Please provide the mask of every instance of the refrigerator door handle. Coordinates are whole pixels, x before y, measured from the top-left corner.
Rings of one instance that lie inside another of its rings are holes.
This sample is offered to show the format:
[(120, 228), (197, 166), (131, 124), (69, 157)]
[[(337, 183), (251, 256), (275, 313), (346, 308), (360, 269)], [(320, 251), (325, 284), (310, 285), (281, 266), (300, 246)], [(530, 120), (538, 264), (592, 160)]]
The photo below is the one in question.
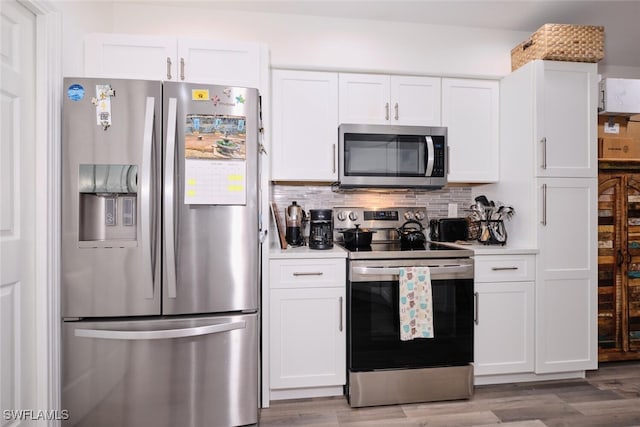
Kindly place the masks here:
[(145, 291), (145, 299), (153, 299), (154, 295), (154, 262), (151, 252), (151, 245), (155, 246), (157, 242), (151, 238), (152, 215), (157, 214), (151, 211), (151, 170), (154, 116), (155, 108), (155, 97), (147, 97), (146, 105), (142, 151), (141, 180), (141, 188), (139, 193), (141, 202), (141, 249), (145, 263), (145, 267), (148, 267), (147, 277), (151, 280), (145, 282), (150, 284)]
[(219, 333), (246, 328), (246, 320), (238, 321), (221, 324), (216, 324), (190, 328), (144, 331), (112, 330), (84, 329), (75, 329), (75, 337), (105, 339), (130, 340), (172, 339), (177, 338), (192, 337)]
[(165, 164), (166, 168), (164, 178), (164, 228), (163, 233), (164, 237), (165, 251), (166, 281), (168, 289), (168, 298), (177, 298), (176, 281), (174, 219), (174, 185), (175, 163), (176, 130), (177, 122), (177, 98), (169, 98)]

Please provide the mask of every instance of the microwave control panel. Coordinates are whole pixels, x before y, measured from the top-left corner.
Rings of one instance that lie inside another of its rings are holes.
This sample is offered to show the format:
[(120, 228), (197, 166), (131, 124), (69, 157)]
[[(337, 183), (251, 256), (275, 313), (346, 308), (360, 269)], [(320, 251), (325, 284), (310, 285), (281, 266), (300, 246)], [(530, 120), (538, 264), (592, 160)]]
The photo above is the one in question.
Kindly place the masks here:
[(446, 146), (443, 138), (436, 137), (432, 137), (434, 141), (433, 140), (434, 154), (434, 163), (433, 170), (431, 176), (438, 177), (445, 177), (445, 156)]

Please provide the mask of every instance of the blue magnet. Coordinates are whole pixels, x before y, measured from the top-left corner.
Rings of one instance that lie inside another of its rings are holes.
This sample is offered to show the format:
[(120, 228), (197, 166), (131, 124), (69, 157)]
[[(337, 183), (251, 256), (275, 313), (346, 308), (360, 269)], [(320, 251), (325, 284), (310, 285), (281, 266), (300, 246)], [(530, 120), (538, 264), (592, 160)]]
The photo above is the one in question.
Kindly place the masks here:
[(74, 101), (78, 101), (83, 99), (85, 94), (85, 90), (83, 86), (79, 84), (72, 84), (68, 89), (67, 91), (67, 95), (70, 100)]

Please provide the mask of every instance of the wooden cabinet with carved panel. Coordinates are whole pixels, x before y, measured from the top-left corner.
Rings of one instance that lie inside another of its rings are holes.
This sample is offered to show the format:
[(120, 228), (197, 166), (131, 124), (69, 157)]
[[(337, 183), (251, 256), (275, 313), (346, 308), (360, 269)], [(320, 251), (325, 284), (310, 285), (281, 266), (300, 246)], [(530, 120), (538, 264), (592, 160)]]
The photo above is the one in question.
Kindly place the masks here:
[(621, 171), (601, 170), (599, 174), (598, 205), (598, 323), (599, 361), (611, 361), (640, 359), (640, 171), (629, 172)]

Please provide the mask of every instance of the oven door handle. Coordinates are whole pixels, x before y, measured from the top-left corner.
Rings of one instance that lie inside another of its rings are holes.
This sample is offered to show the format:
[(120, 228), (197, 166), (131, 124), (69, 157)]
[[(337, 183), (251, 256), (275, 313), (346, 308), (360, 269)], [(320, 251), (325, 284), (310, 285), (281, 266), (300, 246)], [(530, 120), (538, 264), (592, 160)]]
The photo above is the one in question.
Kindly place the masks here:
[[(399, 275), (400, 267), (363, 267), (357, 266), (352, 268), (352, 273), (362, 275)], [(456, 265), (432, 266), (428, 266), (432, 275), (467, 272), (472, 269), (472, 264), (454, 264)]]

